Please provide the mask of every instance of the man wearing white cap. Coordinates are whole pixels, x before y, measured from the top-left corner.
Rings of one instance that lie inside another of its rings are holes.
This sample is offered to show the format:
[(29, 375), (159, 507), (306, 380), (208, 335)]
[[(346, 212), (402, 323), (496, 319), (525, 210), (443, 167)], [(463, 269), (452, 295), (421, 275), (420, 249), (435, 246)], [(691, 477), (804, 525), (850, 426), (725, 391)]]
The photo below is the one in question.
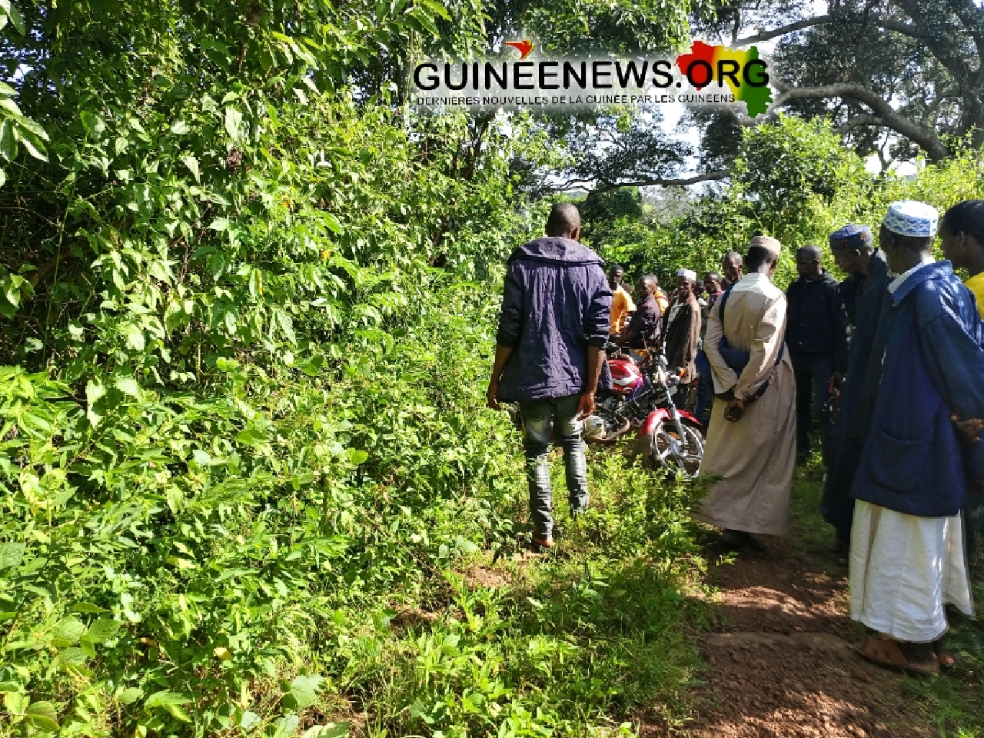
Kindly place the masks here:
[(782, 247), (776, 239), (760, 235), (752, 239), (745, 258), (746, 274), (716, 302), (709, 315), (704, 349), (710, 364), (715, 396), (701, 476), (721, 478), (711, 486), (696, 519), (724, 530), (724, 540), (733, 547), (755, 545), (750, 534), (783, 534), (787, 531), (790, 494), (795, 463), (796, 437), (795, 380), (791, 362), (783, 347), (786, 319), (786, 297), (771, 281)]
[(694, 361), (700, 336), (702, 317), (700, 307), (697, 301), (694, 288), (697, 280), (696, 273), (686, 269), (680, 269), (676, 279), (677, 290), (675, 296), (664, 318), (662, 333), (665, 341), (664, 346), (668, 367), (675, 372), (682, 372), (678, 394), (685, 398), (689, 389), (690, 383), (697, 377)]
[(856, 499), (850, 553), (850, 615), (882, 635), (864, 643), (859, 653), (875, 663), (920, 673), (934, 673), (952, 661), (941, 643), (948, 626), (943, 606), (950, 603), (966, 614), (973, 614), (959, 512), (969, 483), (984, 478), (984, 444), (973, 422), (984, 417), (984, 327), (971, 296), (946, 261), (935, 264), (930, 252), (937, 230), (937, 210), (923, 202), (905, 201), (891, 203), (878, 237), (894, 279), (887, 285), (891, 296), (891, 326), (871, 422), (851, 490)]

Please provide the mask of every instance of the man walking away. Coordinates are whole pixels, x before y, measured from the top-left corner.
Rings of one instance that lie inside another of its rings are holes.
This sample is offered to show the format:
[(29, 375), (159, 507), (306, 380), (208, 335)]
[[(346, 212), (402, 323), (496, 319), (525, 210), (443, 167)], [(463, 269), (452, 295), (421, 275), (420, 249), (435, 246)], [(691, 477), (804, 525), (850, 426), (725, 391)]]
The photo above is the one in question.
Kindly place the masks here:
[(722, 258), (722, 271), (724, 275), (724, 280), (721, 286), (726, 289), (733, 284), (736, 284), (743, 277), (743, 264), (741, 254), (735, 251), (730, 251)]
[(799, 248), (796, 254), (796, 266), (799, 277), (787, 289), (788, 318), (786, 334), (786, 344), (789, 350), (796, 380), (797, 414), (797, 459), (802, 464), (811, 450), (810, 436), (811, 414), (820, 420), (821, 434), (827, 435), (828, 421), (826, 410), (830, 384), (836, 375), (843, 378), (847, 362), (847, 324), (837, 281), (821, 267), (822, 253), (816, 245)]
[(613, 293), (612, 306), (610, 321), (610, 333), (616, 335), (622, 330), (630, 314), (634, 312), (636, 307), (629, 293), (622, 285), (624, 274), (624, 268), (616, 264), (609, 270), (608, 284)]
[(612, 293), (608, 285), (600, 257), (577, 241), (580, 234), (580, 217), (575, 205), (560, 202), (552, 208), (546, 226), (546, 236), (516, 248), (509, 259), (498, 329), (495, 360), (487, 393), (487, 406), (498, 411), (500, 401), (519, 401), (524, 424), (524, 444), (527, 478), (533, 524), (532, 543), (537, 550), (553, 546), (552, 494), (548, 466), (548, 454), (553, 430), (563, 446), (567, 487), (572, 516), (581, 513), (588, 505), (585, 447), (582, 437), (583, 419), (593, 412), (604, 350), (609, 334)]
[(696, 281), (696, 274), (690, 270), (682, 269), (678, 272), (676, 296), (664, 318), (663, 326), (664, 346), (668, 369), (681, 377), (676, 394), (678, 407), (685, 407), (691, 382), (695, 379), (696, 373), (694, 362), (700, 337), (701, 321), (701, 311), (694, 292)]
[[(984, 414), (984, 327), (970, 293), (954, 275), (949, 262), (934, 263), (931, 251), (937, 224), (936, 209), (918, 201), (891, 203), (878, 237), (895, 277), (889, 285), (893, 318), (871, 424), (851, 491), (856, 499), (850, 557), (850, 615), (883, 636), (869, 639), (860, 649), (862, 656), (874, 662), (919, 673), (936, 673), (943, 661), (952, 661), (941, 644), (948, 627), (944, 606), (949, 604), (972, 616), (973, 605), (964, 552), (960, 510), (970, 480), (984, 481), (984, 446), (979, 425)], [(970, 439), (954, 421), (979, 424)]]
[(711, 486), (696, 519), (724, 530), (724, 540), (733, 546), (755, 545), (750, 534), (784, 534), (787, 529), (790, 494), (795, 463), (795, 380), (790, 360), (783, 347), (786, 318), (786, 301), (783, 292), (770, 282), (779, 260), (781, 245), (776, 239), (758, 235), (751, 240), (745, 262), (748, 272), (710, 312), (704, 349), (710, 362), (716, 397), (713, 408), (701, 476), (721, 478)]
[(821, 506), (821, 511), (826, 521), (835, 528), (838, 551), (845, 563), (851, 538), (854, 504), (850, 491), (870, 422), (882, 369), (882, 359), (890, 328), (891, 300), (887, 288), (890, 279), (884, 253), (875, 247), (870, 229), (863, 225), (849, 224), (829, 235), (829, 244), (837, 267), (850, 275), (840, 286), (842, 299), (846, 309), (850, 304), (854, 310), (847, 310), (848, 316), (854, 315), (854, 331), (850, 342), (847, 375), (841, 392), (838, 415), (831, 437), (830, 452), (825, 459), (827, 470)]
[[(940, 231), (943, 253), (952, 263), (954, 268), (962, 268), (967, 270), (969, 277), (964, 284), (974, 294), (979, 312), (984, 318), (984, 200), (967, 200), (956, 204), (947, 211), (941, 223)], [(972, 560), (984, 528), (984, 488), (975, 484), (969, 487), (966, 501), (963, 509), (968, 560)]]

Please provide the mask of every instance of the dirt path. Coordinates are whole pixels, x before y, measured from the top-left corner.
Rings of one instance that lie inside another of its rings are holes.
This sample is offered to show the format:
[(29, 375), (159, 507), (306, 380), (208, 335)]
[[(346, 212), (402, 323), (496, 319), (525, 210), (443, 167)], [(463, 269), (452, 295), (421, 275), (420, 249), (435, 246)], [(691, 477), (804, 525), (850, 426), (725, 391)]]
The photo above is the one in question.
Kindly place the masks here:
[[(905, 697), (901, 676), (862, 661), (853, 650), (863, 638), (863, 630), (846, 616), (847, 591), (846, 566), (838, 563), (830, 548), (831, 542), (819, 519), (802, 511), (794, 520), (790, 535), (780, 538), (762, 537), (764, 551), (736, 555), (731, 563), (721, 563), (723, 550), (713, 546), (706, 552), (715, 563), (709, 573), (710, 582), (720, 590), (712, 606), (715, 618), (713, 629), (699, 639), (708, 666), (698, 696), (697, 720), (682, 730), (695, 738), (844, 737), (922, 738), (932, 736), (924, 715)], [(652, 735), (666, 734), (664, 729), (653, 729)]]

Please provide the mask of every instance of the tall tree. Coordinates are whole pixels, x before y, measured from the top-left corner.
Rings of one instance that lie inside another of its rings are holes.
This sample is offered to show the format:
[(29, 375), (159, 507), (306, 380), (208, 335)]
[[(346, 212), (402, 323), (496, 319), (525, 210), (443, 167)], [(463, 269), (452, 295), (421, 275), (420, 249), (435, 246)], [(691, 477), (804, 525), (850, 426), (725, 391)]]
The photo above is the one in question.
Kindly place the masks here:
[(734, 45), (743, 46), (779, 39), (776, 56), (778, 74), (772, 80), (779, 92), (772, 111), (787, 108), (801, 114), (830, 116), (863, 154), (875, 151), (886, 130), (903, 143), (896, 149), (909, 154), (913, 146), (922, 149), (932, 161), (943, 159), (951, 153), (950, 137), (968, 137), (974, 146), (984, 145), (984, 7), (972, 0), (830, 0), (826, 13), (804, 15), (778, 24), (757, 23), (764, 3), (739, 0), (718, 9), (714, 17), (747, 18), (736, 26), (742, 33), (758, 26), (755, 33), (744, 35), (734, 34)]

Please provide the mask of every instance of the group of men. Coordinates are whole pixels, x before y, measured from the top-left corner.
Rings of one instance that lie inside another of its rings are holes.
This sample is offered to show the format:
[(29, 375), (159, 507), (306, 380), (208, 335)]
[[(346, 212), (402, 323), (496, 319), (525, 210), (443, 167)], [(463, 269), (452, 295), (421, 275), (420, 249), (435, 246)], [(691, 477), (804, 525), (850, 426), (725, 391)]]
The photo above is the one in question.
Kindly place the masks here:
[[(877, 633), (858, 650), (868, 660), (920, 673), (934, 672), (953, 661), (942, 644), (947, 627), (945, 604), (973, 614), (967, 564), (981, 525), (984, 471), (984, 199), (957, 203), (939, 220), (935, 208), (913, 200), (891, 203), (875, 237), (866, 225), (847, 225), (828, 237), (833, 262), (850, 276), (840, 285), (822, 269), (820, 248), (802, 247), (795, 256), (799, 277), (785, 293), (772, 283), (783, 246), (764, 234), (753, 237), (744, 256), (726, 255), (717, 291), (710, 288), (703, 348), (710, 368), (702, 390), (714, 396), (702, 472), (709, 489), (694, 517), (723, 531), (723, 538), (735, 548), (758, 545), (752, 535), (786, 533), (795, 457), (808, 449), (810, 410), (825, 412), (829, 388), (842, 382), (839, 409), (823, 455), (827, 469), (822, 510), (849, 562), (851, 616)], [(580, 514), (589, 502), (581, 421), (591, 413), (608, 339), (630, 346), (657, 323), (671, 364), (692, 370), (701, 320), (694, 272), (680, 270), (676, 294), (660, 308), (655, 277), (639, 279), (634, 313), (627, 293), (619, 297), (619, 274), (606, 279), (601, 259), (578, 242), (580, 223), (576, 207), (564, 202), (551, 210), (546, 236), (516, 249), (509, 260), (488, 404), (497, 410), (499, 399), (521, 403), (535, 546), (553, 545), (548, 455), (552, 429), (563, 446), (572, 516)], [(946, 261), (936, 262), (931, 253), (939, 229)], [(971, 274), (966, 286), (954, 275), (954, 266)]]

